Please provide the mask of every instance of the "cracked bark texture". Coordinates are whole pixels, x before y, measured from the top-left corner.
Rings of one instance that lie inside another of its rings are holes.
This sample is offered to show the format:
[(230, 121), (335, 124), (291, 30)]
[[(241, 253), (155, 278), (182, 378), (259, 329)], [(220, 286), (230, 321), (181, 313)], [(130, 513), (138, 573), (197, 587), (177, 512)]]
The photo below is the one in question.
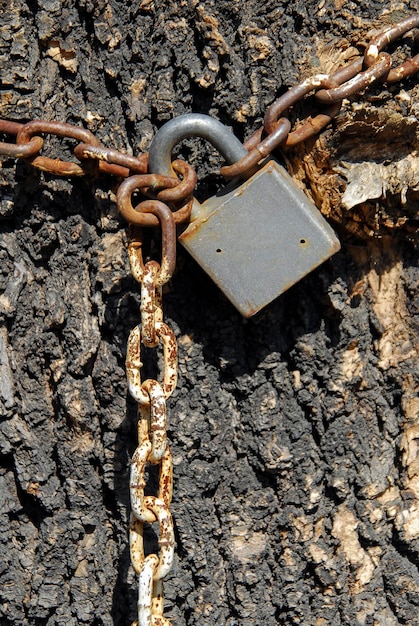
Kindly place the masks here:
[[(174, 515), (177, 547), (174, 567), (165, 584), (166, 614), (176, 626), (371, 625), (419, 624), (419, 460), (419, 406), (417, 385), (418, 273), (414, 235), (418, 202), (417, 149), (418, 79), (412, 78), (390, 88), (379, 85), (345, 103), (335, 123), (317, 139), (286, 154), (286, 166), (339, 231), (343, 250), (255, 317), (244, 321), (188, 256), (179, 249), (178, 269), (164, 297), (166, 319), (176, 332), (180, 348), (178, 388), (170, 400), (170, 437), (175, 463)], [(125, 227), (115, 208), (116, 180), (60, 179), (39, 173), (25, 163), (3, 158), (1, 179), (0, 352), (0, 625), (5, 626), (126, 626), (136, 617), (136, 586), (127, 547), (129, 459), (136, 445), (136, 405), (127, 397), (124, 363), (127, 334), (139, 321), (139, 289), (130, 276), (124, 244)], [(16, 0), (2, 3), (0, 16), (1, 116), (23, 122), (38, 117), (84, 125), (106, 145), (136, 154), (148, 148), (156, 128), (173, 116), (192, 111), (209, 113), (233, 128), (240, 138), (249, 136), (274, 98), (304, 76), (334, 68), (355, 54), (370, 33), (417, 10), (416, 1), (359, 3), (346, 0), (202, 0), (118, 2), (114, 0)], [(183, 144), (180, 153), (198, 168), (201, 194), (214, 193), (219, 156), (196, 140)], [(51, 155), (70, 154), (69, 144), (50, 140)], [(369, 168), (373, 173), (362, 183), (357, 176)]]

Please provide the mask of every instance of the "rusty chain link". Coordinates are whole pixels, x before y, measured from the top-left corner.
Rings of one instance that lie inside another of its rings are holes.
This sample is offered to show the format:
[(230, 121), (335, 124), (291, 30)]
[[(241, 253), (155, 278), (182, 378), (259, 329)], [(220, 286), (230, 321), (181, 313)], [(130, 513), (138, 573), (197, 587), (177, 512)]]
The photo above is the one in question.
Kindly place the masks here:
[[(128, 339), (126, 366), (129, 391), (138, 404), (138, 446), (132, 457), (130, 483), (132, 512), (130, 528), (130, 546), (132, 563), (139, 580), (138, 619), (132, 626), (170, 626), (170, 622), (163, 615), (163, 591), (162, 580), (172, 565), (174, 550), (173, 522), (169, 509), (172, 497), (173, 471), (172, 456), (167, 441), (167, 418), (166, 401), (175, 388), (177, 379), (177, 345), (174, 333), (163, 321), (162, 288), (170, 279), (175, 267), (176, 243), (175, 225), (189, 221), (192, 203), (192, 195), (197, 179), (194, 169), (185, 161), (177, 160), (171, 165), (181, 179), (148, 173), (148, 153), (135, 157), (105, 146), (87, 129), (64, 123), (36, 119), (25, 124), (0, 119), (0, 134), (16, 138), (14, 142), (0, 141), (0, 155), (23, 159), (34, 167), (51, 174), (67, 177), (106, 174), (125, 179), (118, 187), (117, 202), (121, 215), (131, 224), (142, 227), (159, 226), (162, 232), (162, 261), (143, 261), (142, 234), (137, 233), (127, 247), (133, 277), (141, 284), (141, 324), (132, 330)], [(390, 54), (382, 49), (419, 26), (418, 13), (380, 32), (366, 46), (364, 55), (330, 75), (320, 74), (307, 78), (278, 98), (266, 111), (263, 125), (244, 143), (249, 153), (235, 164), (220, 168), (221, 174), (227, 178), (250, 175), (261, 161), (279, 147), (286, 149), (318, 134), (340, 111), (343, 99), (351, 97), (377, 82), (393, 84), (419, 71), (419, 53), (393, 68)], [(142, 380), (141, 344), (149, 348), (163, 347), (163, 370), (161, 383), (153, 379)], [(44, 138), (40, 135), (48, 135), (77, 141), (73, 152), (79, 163), (43, 156)], [(288, 117), (290, 109), (311, 95), (318, 106), (325, 106), (315, 116), (301, 120), (294, 130)], [(159, 554), (144, 555), (144, 525), (154, 523), (159, 525)], [(146, 472), (149, 465), (159, 466), (158, 494), (145, 496)], [(139, 192), (148, 199), (135, 205), (132, 198)], [(417, 46), (417, 34), (412, 45)]]

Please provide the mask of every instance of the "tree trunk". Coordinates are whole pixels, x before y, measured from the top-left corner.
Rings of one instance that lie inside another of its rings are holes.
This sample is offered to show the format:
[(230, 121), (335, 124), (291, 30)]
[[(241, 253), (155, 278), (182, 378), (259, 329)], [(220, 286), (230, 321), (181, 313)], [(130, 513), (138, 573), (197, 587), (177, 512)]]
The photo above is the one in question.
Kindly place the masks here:
[[(419, 624), (419, 460), (419, 406), (417, 385), (418, 275), (414, 235), (419, 193), (417, 77), (389, 87), (377, 85), (346, 101), (337, 119), (317, 138), (286, 152), (286, 166), (339, 232), (343, 250), (254, 317), (245, 321), (183, 250), (178, 250), (177, 272), (164, 296), (164, 313), (179, 342), (179, 384), (170, 400), (169, 433), (175, 466), (173, 511), (176, 533), (176, 562), (165, 583), (165, 614), (175, 626), (350, 625)], [(24, 162), (3, 157), (1, 186), (0, 469), (0, 625), (5, 626), (126, 626), (136, 618), (137, 589), (127, 544), (130, 508), (128, 483), (130, 458), (136, 446), (136, 405), (127, 395), (124, 362), (128, 333), (139, 321), (139, 287), (131, 277), (125, 247), (125, 225), (115, 208), (115, 177), (66, 179), (40, 173)], [(64, 121), (90, 128), (105, 146), (136, 154), (147, 149), (156, 129), (173, 116), (192, 111), (211, 114), (233, 128), (240, 139), (251, 135), (271, 101), (304, 77), (333, 70), (353, 57), (372, 33), (418, 10), (414, 0), (396, 3), (299, 0), (143, 2), (20, 0), (2, 5), (0, 42), (3, 65), (2, 117), (22, 122), (37, 118)], [(221, 162), (210, 146), (193, 140), (182, 145), (182, 155), (199, 170), (200, 193), (214, 193), (217, 181), (209, 175)], [(48, 142), (51, 156), (71, 155), (65, 141)]]

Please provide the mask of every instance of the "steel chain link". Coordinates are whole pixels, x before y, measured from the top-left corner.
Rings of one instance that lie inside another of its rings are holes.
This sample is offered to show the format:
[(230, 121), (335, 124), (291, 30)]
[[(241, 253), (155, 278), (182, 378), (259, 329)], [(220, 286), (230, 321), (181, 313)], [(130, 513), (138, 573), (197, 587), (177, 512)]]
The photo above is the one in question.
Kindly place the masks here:
[[(191, 166), (184, 161), (174, 161), (173, 168), (183, 180), (148, 173), (148, 155), (144, 153), (136, 157), (103, 146), (91, 132), (78, 126), (36, 119), (25, 124), (0, 119), (0, 134), (15, 137), (15, 142), (0, 142), (0, 155), (24, 159), (33, 166), (46, 172), (67, 177), (104, 173), (127, 179), (119, 185), (117, 197), (118, 208), (128, 223), (140, 226), (160, 226), (162, 233), (162, 262), (142, 260), (142, 235), (137, 236), (129, 243), (128, 252), (133, 277), (141, 283), (141, 324), (132, 330), (128, 340), (126, 365), (129, 391), (138, 404), (138, 446), (132, 458), (130, 481), (132, 512), (130, 531), (131, 561), (139, 579), (138, 620), (132, 626), (170, 626), (170, 621), (163, 616), (163, 579), (172, 565), (174, 550), (173, 522), (169, 509), (172, 497), (173, 473), (172, 457), (167, 441), (167, 420), (166, 401), (175, 388), (177, 377), (177, 343), (173, 332), (163, 321), (161, 289), (174, 272), (176, 248), (175, 223), (188, 222), (191, 209), (191, 195), (196, 184), (196, 174)], [(224, 177), (248, 176), (262, 159), (268, 156), (278, 147), (289, 148), (319, 133), (339, 112), (343, 99), (353, 96), (378, 81), (391, 84), (419, 71), (419, 53), (395, 68), (391, 68), (391, 56), (382, 49), (419, 26), (419, 14), (415, 14), (375, 36), (366, 48), (363, 56), (330, 75), (320, 74), (307, 79), (290, 89), (267, 109), (263, 125), (244, 143), (249, 152), (241, 161), (220, 169)], [(73, 151), (79, 163), (46, 157), (41, 154), (44, 144), (42, 133), (78, 141)], [(141, 344), (151, 348), (163, 345), (163, 381), (141, 379)], [(312, 92), (319, 105), (327, 106), (313, 118), (307, 116), (293, 131), (286, 112)], [(144, 524), (159, 524), (159, 554), (144, 555)], [(146, 472), (151, 464), (159, 467), (158, 494), (145, 496)], [(150, 198), (134, 206), (133, 197), (137, 191)], [(173, 211), (167, 206), (166, 202), (171, 203)]]

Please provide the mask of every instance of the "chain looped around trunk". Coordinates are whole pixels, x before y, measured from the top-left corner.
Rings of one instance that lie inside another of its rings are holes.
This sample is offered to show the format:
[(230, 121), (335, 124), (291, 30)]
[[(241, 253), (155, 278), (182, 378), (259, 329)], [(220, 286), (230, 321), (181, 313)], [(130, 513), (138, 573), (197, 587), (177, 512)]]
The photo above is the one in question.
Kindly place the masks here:
[[(121, 213), (128, 222), (143, 226), (158, 226), (156, 215), (145, 213), (140, 205), (134, 208), (131, 199), (132, 194), (137, 190), (160, 201), (172, 203), (176, 223), (184, 223), (189, 220), (191, 209), (191, 195), (196, 183), (196, 173), (186, 162), (178, 160), (173, 163), (173, 168), (183, 180), (147, 174), (148, 154), (142, 154), (138, 157), (129, 156), (114, 149), (104, 147), (90, 131), (68, 124), (43, 120), (37, 120), (24, 124), (0, 119), (0, 134), (16, 136), (16, 143), (0, 141), (0, 153), (10, 157), (23, 158), (32, 165), (47, 172), (62, 176), (82, 176), (86, 174), (103, 172), (125, 178), (135, 176), (121, 185), (118, 203)], [(284, 94), (269, 107), (266, 113), (264, 126), (256, 131), (244, 144), (250, 153), (237, 163), (222, 168), (221, 172), (225, 177), (250, 176), (261, 161), (279, 147), (289, 148), (319, 133), (339, 112), (342, 99), (350, 97), (378, 82), (393, 84), (419, 71), (419, 54), (410, 57), (397, 67), (391, 68), (391, 55), (381, 50), (419, 26), (419, 14), (414, 14), (374, 36), (367, 46), (363, 56), (330, 75), (323, 75), (318, 85), (318, 75), (307, 79)], [(41, 134), (48, 134), (72, 139), (79, 142), (73, 150), (80, 164), (60, 159), (52, 159), (41, 154), (44, 144)], [(287, 108), (304, 99), (312, 89), (318, 105), (326, 105), (324, 111), (320, 110), (313, 118), (309, 117), (300, 121), (296, 129), (292, 129), (289, 120), (283, 115)], [(412, 45), (417, 46), (417, 33)]]

